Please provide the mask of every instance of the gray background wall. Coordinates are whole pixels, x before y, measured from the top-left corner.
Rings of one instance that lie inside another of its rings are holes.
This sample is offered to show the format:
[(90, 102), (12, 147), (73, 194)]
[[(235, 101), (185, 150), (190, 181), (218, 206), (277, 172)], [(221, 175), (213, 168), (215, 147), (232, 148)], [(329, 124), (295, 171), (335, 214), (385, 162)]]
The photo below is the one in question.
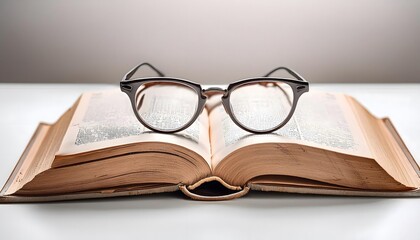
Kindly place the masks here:
[(212, 84), (225, 83), (242, 78), (260, 75), (279, 65), (284, 65), (295, 69), (312, 82), (420, 82), (420, 1), (394, 0), (342, 0), (299, 1), (295, 0), (239, 1), (220, 0), (216, 1), (183, 0), (153, 1), (135, 0), (131, 1), (79, 0), (42, 0), (32, 1), (0, 0), (0, 82), (100, 82), (117, 83), (125, 72), (140, 61), (149, 61), (169, 75), (186, 78), (202, 83)]

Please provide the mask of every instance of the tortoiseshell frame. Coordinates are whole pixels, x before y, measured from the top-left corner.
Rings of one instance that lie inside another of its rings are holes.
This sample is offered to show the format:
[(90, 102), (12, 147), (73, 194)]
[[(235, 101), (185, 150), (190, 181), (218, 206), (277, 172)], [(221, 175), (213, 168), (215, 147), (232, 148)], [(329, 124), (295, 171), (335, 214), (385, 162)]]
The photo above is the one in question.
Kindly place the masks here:
[[(140, 123), (151, 130), (161, 133), (173, 133), (181, 131), (191, 126), (203, 110), (208, 97), (215, 94), (222, 94), (222, 103), (228, 115), (230, 116), (234, 123), (244, 130), (256, 134), (260, 134), (269, 133), (277, 130), (284, 126), (292, 117), (297, 105), (298, 100), (302, 94), (309, 91), (309, 84), (304, 78), (294, 71), (285, 67), (280, 67), (273, 70), (263, 77), (250, 78), (237, 81), (228, 85), (227, 89), (212, 87), (205, 89), (204, 90), (200, 84), (183, 79), (167, 77), (161, 72), (150, 64), (148, 63), (142, 63), (131, 70), (124, 76), (120, 83), (120, 87), (121, 91), (127, 94), (130, 99), (133, 110)], [(230, 98), (231, 94), (235, 89), (244, 85), (255, 83), (266, 83), (268, 82), (278, 82), (288, 84), (291, 88), (293, 92), (293, 101), (291, 110), (285, 120), (275, 127), (265, 130), (259, 130), (251, 129), (241, 124), (236, 118), (232, 110), (230, 103)], [(167, 130), (157, 129), (151, 126), (140, 117), (136, 108), (136, 94), (139, 87), (150, 82), (164, 82), (181, 84), (195, 91), (198, 97), (198, 103), (196, 112), (189, 122), (183, 126), (177, 129)], [(151, 77), (130, 79), (141, 66), (147, 66), (153, 69), (160, 77)], [(269, 77), (272, 74), (279, 70), (284, 70), (297, 79)]]

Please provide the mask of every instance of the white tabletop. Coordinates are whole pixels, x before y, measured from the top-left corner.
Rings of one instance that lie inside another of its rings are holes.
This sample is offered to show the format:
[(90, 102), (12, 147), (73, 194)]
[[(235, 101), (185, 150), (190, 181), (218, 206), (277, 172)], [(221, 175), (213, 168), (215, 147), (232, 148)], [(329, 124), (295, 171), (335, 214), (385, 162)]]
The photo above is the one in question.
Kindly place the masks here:
[[(107, 199), (37, 204), (14, 204), (0, 205), (0, 239), (78, 239), (82, 238), (97, 239), (117, 239), (126, 238), (147, 239), (151, 238), (192, 239), (266, 239), (270, 238), (285, 239), (419, 239), (420, 199), (396, 199), (357, 197), (337, 197), (253, 192), (242, 198), (230, 201), (216, 202), (199, 202), (186, 199), (181, 193), (159, 194), (155, 195)], [(0, 84), (0, 185), (4, 183), (12, 170), (39, 122), (54, 122), (77, 98), (84, 91), (116, 87), (107, 85)], [(389, 116), (417, 161), (420, 159), (420, 84), (368, 85), (314, 85), (310, 88), (349, 93), (357, 98), (373, 113), (378, 116)]]

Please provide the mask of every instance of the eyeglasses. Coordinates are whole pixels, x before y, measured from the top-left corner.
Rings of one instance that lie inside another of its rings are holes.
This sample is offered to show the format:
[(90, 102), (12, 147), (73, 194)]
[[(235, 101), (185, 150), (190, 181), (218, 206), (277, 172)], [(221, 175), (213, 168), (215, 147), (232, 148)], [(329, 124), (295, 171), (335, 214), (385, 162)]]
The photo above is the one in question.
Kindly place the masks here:
[[(134, 113), (141, 124), (151, 130), (162, 133), (173, 133), (181, 131), (193, 124), (203, 110), (207, 99), (216, 94), (221, 94), (221, 101), (226, 112), (237, 126), (251, 133), (269, 133), (277, 130), (284, 126), (291, 118), (296, 108), (298, 100), (302, 94), (309, 91), (309, 83), (295, 71), (285, 67), (278, 67), (262, 77), (244, 79), (228, 85), (227, 89), (215, 87), (203, 89), (201, 85), (184, 79), (167, 77), (160, 71), (149, 63), (142, 63), (131, 70), (124, 76), (120, 83), (121, 91), (126, 93), (130, 99)], [(158, 77), (137, 78), (131, 79), (142, 66), (147, 66), (156, 72)], [(274, 73), (282, 69), (296, 79), (269, 77)]]

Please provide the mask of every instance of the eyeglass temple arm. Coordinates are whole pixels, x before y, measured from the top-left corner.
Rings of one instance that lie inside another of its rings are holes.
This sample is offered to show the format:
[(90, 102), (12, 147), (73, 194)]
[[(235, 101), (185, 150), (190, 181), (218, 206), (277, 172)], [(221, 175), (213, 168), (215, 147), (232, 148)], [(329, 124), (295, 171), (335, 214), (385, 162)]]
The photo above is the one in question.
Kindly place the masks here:
[(164, 77), (165, 75), (160, 71), (152, 65), (146, 62), (138, 65), (131, 70), (124, 76), (123, 80), (130, 80), (131, 77), (137, 72), (140, 67), (145, 66), (149, 67), (150, 68), (156, 72), (160, 77)]
[(280, 67), (276, 68), (269, 72), (268, 74), (264, 75), (264, 77), (268, 77), (274, 73), (280, 70), (284, 70), (287, 71), (287, 72), (298, 80), (305, 82), (307, 82), (303, 77), (296, 72), (286, 67)]

